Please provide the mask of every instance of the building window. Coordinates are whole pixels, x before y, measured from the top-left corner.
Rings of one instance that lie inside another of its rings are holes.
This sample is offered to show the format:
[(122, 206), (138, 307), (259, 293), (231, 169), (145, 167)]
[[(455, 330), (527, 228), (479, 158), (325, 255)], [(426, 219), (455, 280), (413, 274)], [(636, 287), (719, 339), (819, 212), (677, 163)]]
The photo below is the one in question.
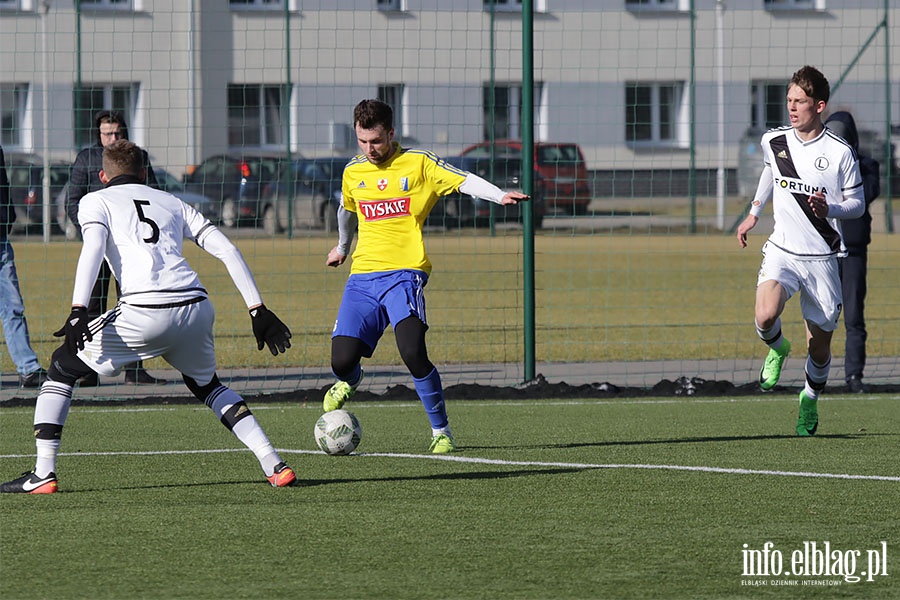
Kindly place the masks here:
[(625, 0), (626, 9), (634, 11), (687, 11), (690, 9), (689, 4), (689, 0)]
[(764, 0), (764, 5), (766, 10), (776, 10), (823, 11), (826, 9), (825, 0)]
[(237, 10), (270, 10), (283, 9), (284, 5), (282, 0), (230, 0), (230, 8)]
[(637, 145), (679, 145), (684, 142), (687, 105), (684, 84), (680, 82), (652, 83), (627, 82), (625, 92), (625, 106), (626, 142)]
[(751, 97), (751, 122), (753, 127), (766, 130), (787, 124), (788, 120), (786, 106), (787, 86), (784, 82), (775, 83), (758, 81), (752, 83)]
[(75, 122), (74, 139), (75, 147), (80, 148), (98, 143), (95, 122), (96, 113), (102, 110), (112, 110), (120, 112), (125, 118), (126, 124), (134, 123), (134, 113), (138, 94), (139, 84), (83, 84), (80, 89), (75, 88), (73, 101)]
[(405, 115), (404, 106), (404, 84), (380, 84), (377, 90), (377, 99), (391, 106), (393, 113), (393, 121), (395, 133), (402, 137), (407, 130), (404, 120)]
[(376, 0), (376, 8), (381, 11), (406, 11), (405, 0)]
[[(522, 134), (521, 128), (522, 118), (522, 85), (495, 84), (493, 91), (493, 102), (491, 96), (491, 85), (485, 84), (483, 88), (483, 106), (484, 110), (483, 131), (484, 140), (491, 140), (491, 129), (493, 125), (493, 139), (520, 139)], [(533, 95), (534, 115), (540, 129), (543, 84), (535, 81)], [(543, 139), (539, 130), (536, 134), (536, 139)]]
[(86, 9), (105, 9), (128, 10), (132, 9), (132, 0), (80, 0), (79, 3), (80, 7)]
[(0, 85), (0, 145), (7, 147), (20, 147), (23, 143), (22, 135), (28, 89), (28, 84), (22, 83), (8, 84), (4, 83)]
[[(486, 12), (490, 11), (493, 5), (494, 10), (498, 12), (502, 11), (513, 12), (521, 12), (522, 8), (522, 0), (483, 0), (483, 8)], [(534, 0), (534, 12), (546, 12), (546, 0)]]
[(0, 0), (0, 10), (29, 10), (30, 6), (21, 6), (20, 0)]
[(285, 144), (285, 121), (288, 108), (288, 90), (286, 85), (241, 84), (230, 84), (227, 91), (228, 105), (228, 144), (233, 147), (243, 147), (247, 146), (283, 148)]

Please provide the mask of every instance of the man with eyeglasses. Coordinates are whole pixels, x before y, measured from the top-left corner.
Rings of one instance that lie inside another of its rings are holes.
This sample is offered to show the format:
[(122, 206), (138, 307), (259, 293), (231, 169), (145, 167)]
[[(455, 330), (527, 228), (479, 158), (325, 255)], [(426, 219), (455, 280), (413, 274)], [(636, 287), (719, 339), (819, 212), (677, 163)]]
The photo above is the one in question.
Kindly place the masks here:
[[(78, 215), (79, 202), (84, 195), (105, 188), (100, 179), (103, 149), (119, 139), (128, 139), (127, 127), (124, 116), (120, 111), (102, 110), (95, 115), (94, 123), (97, 140), (95, 144), (81, 150), (74, 161), (69, 181), (67, 186), (66, 211), (71, 222), (80, 230)], [(109, 266), (103, 262), (87, 308), (89, 318), (95, 318), (106, 312), (107, 308), (110, 280), (112, 276)], [(167, 382), (152, 376), (144, 369), (140, 361), (125, 368), (125, 382), (131, 384), (161, 384)], [(142, 150), (146, 172), (146, 184), (154, 188), (160, 188), (146, 151)], [(99, 379), (95, 372), (81, 379), (80, 386), (85, 387), (99, 386)]]

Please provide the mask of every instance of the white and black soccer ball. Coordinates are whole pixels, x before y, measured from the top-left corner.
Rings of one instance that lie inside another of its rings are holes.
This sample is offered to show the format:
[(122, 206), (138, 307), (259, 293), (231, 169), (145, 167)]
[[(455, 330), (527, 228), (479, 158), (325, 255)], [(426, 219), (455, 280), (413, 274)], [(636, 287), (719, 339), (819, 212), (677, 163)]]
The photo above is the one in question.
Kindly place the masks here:
[(323, 414), (317, 421), (315, 427), (315, 439), (318, 446), (323, 452), (333, 455), (344, 455), (349, 454), (355, 450), (361, 441), (362, 431), (359, 421), (355, 415), (345, 410), (334, 410)]

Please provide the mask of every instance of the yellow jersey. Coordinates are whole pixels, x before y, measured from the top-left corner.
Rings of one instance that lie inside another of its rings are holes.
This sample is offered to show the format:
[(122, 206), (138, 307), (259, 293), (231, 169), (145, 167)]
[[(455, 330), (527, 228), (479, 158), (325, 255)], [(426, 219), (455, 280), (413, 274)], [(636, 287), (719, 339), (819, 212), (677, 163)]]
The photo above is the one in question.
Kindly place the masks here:
[(426, 254), (422, 229), (426, 218), (439, 198), (458, 190), (469, 174), (449, 164), (431, 152), (417, 149), (404, 149), (394, 141), (395, 152), (388, 161), (379, 165), (371, 164), (364, 155), (358, 155), (345, 166), (342, 183), (343, 203), (345, 210), (356, 212), (358, 217), (358, 242), (352, 258), (351, 274), (372, 273), (408, 269), (420, 270), (430, 275), (432, 266)]

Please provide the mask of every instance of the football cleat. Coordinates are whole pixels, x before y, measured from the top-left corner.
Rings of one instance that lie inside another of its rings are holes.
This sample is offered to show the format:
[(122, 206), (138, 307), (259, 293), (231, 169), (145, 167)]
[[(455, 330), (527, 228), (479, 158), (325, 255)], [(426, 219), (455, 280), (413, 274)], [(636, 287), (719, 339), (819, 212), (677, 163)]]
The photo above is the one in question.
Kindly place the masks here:
[(760, 371), (759, 380), (759, 386), (764, 391), (771, 390), (777, 383), (781, 375), (783, 365), (791, 350), (791, 343), (785, 338), (779, 350), (770, 349), (763, 366)]
[(444, 434), (440, 434), (433, 437), (432, 441), (429, 448), (429, 452), (436, 454), (443, 454), (455, 452), (457, 448), (453, 439), (452, 436)]
[(815, 435), (818, 425), (817, 399), (809, 398), (803, 389), (799, 396), (799, 414), (796, 427), (796, 431), (799, 436), (808, 437)]
[(24, 473), (19, 478), (0, 484), (0, 493), (50, 494), (58, 492), (58, 481), (55, 473), (51, 472), (48, 476), (41, 478), (32, 471)]
[(352, 386), (348, 383), (344, 381), (337, 381), (326, 393), (323, 402), (323, 412), (330, 412), (342, 408), (346, 401), (353, 395), (363, 379), (364, 372), (360, 370), (360, 378), (356, 385)]
[(294, 485), (297, 480), (294, 471), (283, 462), (278, 463), (275, 467), (273, 475), (266, 478), (273, 487), (286, 487)]

